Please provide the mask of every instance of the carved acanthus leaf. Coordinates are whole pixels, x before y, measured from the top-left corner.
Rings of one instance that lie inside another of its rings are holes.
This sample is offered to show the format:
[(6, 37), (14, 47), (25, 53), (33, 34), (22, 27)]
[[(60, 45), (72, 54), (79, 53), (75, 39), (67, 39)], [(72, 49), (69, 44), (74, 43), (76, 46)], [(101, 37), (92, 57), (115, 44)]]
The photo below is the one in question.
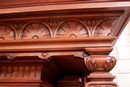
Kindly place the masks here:
[(104, 65), (104, 69), (107, 71), (109, 71), (114, 67), (116, 63), (116, 59), (113, 57), (109, 58), (111, 59), (107, 59)]
[(93, 72), (96, 71), (97, 66), (96, 61), (92, 59), (89, 57), (87, 57), (86, 62), (86, 66), (89, 70)]
[(105, 55), (92, 55), (94, 56), (87, 57), (85, 61), (86, 65), (86, 66), (90, 71), (95, 72), (95, 71), (98, 72), (107, 72), (111, 70), (115, 65), (116, 63), (116, 59), (113, 57)]

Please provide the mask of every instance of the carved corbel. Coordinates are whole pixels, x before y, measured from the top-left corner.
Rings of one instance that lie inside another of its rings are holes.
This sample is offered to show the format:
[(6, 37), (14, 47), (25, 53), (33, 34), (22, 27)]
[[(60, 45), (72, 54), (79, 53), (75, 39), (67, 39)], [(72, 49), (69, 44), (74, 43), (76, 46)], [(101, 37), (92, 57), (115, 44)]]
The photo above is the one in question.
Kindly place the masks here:
[(109, 71), (113, 69), (116, 63), (116, 61), (115, 57), (106, 55), (90, 55), (90, 56), (85, 58), (85, 64), (87, 68), (91, 71), (90, 75), (86, 77), (88, 78), (90, 82), (86, 83), (85, 82), (85, 87), (92, 87), (90, 86), (96, 87), (94, 86), (99, 87), (105, 87), (109, 86), (114, 87), (119, 87), (115, 84), (117, 83), (112, 82), (115, 77), (115, 76), (109, 73)]
[(116, 65), (116, 61), (115, 57), (111, 56), (103, 55), (92, 55), (88, 57), (85, 59), (86, 68), (87, 67), (90, 71), (95, 72), (109, 72), (113, 67), (114, 69), (115, 63)]

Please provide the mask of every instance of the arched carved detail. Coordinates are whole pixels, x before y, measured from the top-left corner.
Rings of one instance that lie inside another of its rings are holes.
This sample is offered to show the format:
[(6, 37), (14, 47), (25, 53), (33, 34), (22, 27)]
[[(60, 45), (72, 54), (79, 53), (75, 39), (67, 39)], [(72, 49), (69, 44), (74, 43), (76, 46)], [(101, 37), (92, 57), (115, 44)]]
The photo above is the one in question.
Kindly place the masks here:
[(86, 20), (82, 20), (82, 21), (86, 26), (86, 27), (89, 31), (90, 32), (90, 36), (94, 36), (93, 30), (94, 32), (95, 30), (100, 23), (106, 19), (88, 19)]
[(15, 23), (7, 25), (10, 26), (13, 30), (14, 28), (14, 30), (16, 34), (16, 38), (14, 39), (19, 39), (20, 37), (20, 31), (22, 30), (22, 26), (23, 27), (25, 23), (23, 22), (19, 22), (21, 23)]
[(12, 39), (31, 39), (54, 38), (69, 38), (86, 37), (91, 37), (106, 36), (110, 36), (114, 25), (115, 25), (118, 20), (114, 19), (81, 19), (68, 20), (64, 20), (58, 19), (60, 20), (54, 20), (56, 21), (51, 20), (47, 21), (45, 20), (41, 21), (23, 22), (14, 23), (10, 24), (6, 24), (6, 26), (0, 26), (1, 29), (0, 30), (1, 31), (0, 34), (1, 35), (0, 38), (1, 40)]
[(45, 24), (37, 22), (33, 22), (35, 23), (29, 23), (24, 27), (22, 32), (21, 35), (21, 39), (36, 39), (47, 38), (51, 38), (51, 34), (48, 28)]
[(0, 28), (0, 40), (14, 40), (16, 36), (15, 35), (15, 31), (10, 27), (6, 25), (1, 25)]
[(111, 19), (106, 19), (108, 20), (104, 20), (100, 22), (100, 23), (95, 30), (94, 35), (95, 36), (111, 36), (111, 31), (114, 24), (115, 20)]
[(69, 38), (82, 37), (88, 37), (88, 35), (89, 37), (88, 32), (84, 25), (79, 22), (75, 21), (66, 21), (68, 22), (64, 22), (64, 23), (60, 25), (59, 29), (58, 29), (56, 34), (56, 38), (63, 38), (61, 37)]
[(111, 31), (113, 26), (115, 23), (116, 19), (90, 19), (86, 20), (81, 20), (86, 26), (85, 27), (89, 30), (90, 34), (90, 36), (95, 36), (93, 37), (102, 36), (110, 36), (111, 35)]

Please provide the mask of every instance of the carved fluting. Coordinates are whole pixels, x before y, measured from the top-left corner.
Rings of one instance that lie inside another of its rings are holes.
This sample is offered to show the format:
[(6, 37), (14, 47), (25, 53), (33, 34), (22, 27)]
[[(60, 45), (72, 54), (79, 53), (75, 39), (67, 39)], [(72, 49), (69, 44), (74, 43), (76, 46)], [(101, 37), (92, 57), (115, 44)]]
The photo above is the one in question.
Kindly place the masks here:
[(11, 40), (15, 39), (15, 34), (14, 30), (10, 27), (8, 26), (0, 26), (0, 40)]
[(41, 65), (37, 65), (33, 64), (35, 65), (1, 65), (0, 75), (0, 79), (15, 79), (19, 78), (24, 79), (24, 78), (29, 79), (33, 78), (34, 79), (39, 79), (41, 75), (40, 75), (42, 67)]
[(88, 32), (84, 25), (79, 22), (72, 21), (70, 22), (64, 22), (59, 28), (56, 35), (57, 38), (66, 37), (64, 38), (69, 38), (82, 37), (88, 37)]
[(50, 38), (51, 36), (51, 35), (48, 28), (46, 28), (48, 27), (41, 23), (31, 23), (25, 26), (23, 32), (22, 30), (21, 38), (24, 39), (35, 39), (46, 38)]
[(108, 56), (104, 56), (98, 55), (100, 56), (95, 55), (93, 56), (87, 57), (85, 61), (86, 66), (90, 71), (95, 72), (107, 72), (111, 70), (115, 65), (116, 63), (116, 59), (114, 57)]
[(91, 19), (77, 20), (79, 19), (73, 20), (62, 20), (58, 19), (60, 20), (50, 21), (46, 21), (46, 20), (34, 22), (21, 22), (13, 24), (6, 24), (7, 26), (0, 25), (0, 40), (17, 39), (35, 39), (52, 38), (72, 38), (85, 37), (89, 37), (94, 36), (92, 37), (105, 36), (111, 36), (111, 32), (113, 28), (117, 21), (116, 19)]

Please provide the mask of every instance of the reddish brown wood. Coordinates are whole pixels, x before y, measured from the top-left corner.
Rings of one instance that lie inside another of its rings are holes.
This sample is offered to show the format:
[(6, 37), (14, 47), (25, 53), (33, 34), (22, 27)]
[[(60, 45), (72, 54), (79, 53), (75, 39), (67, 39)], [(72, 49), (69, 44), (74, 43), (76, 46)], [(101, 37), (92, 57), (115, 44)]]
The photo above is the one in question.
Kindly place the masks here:
[(0, 39), (0, 87), (109, 87), (118, 87), (118, 85), (112, 81), (116, 77), (108, 72), (115, 66), (116, 62), (116, 58), (108, 55), (112, 50), (112, 47), (116, 40), (127, 23), (129, 19), (130, 13), (130, 0), (75, 0), (39, 0), (40, 1), (34, 0), (29, 1), (25, 0), (20, 1), (16, 0), (1, 0), (0, 3)]

